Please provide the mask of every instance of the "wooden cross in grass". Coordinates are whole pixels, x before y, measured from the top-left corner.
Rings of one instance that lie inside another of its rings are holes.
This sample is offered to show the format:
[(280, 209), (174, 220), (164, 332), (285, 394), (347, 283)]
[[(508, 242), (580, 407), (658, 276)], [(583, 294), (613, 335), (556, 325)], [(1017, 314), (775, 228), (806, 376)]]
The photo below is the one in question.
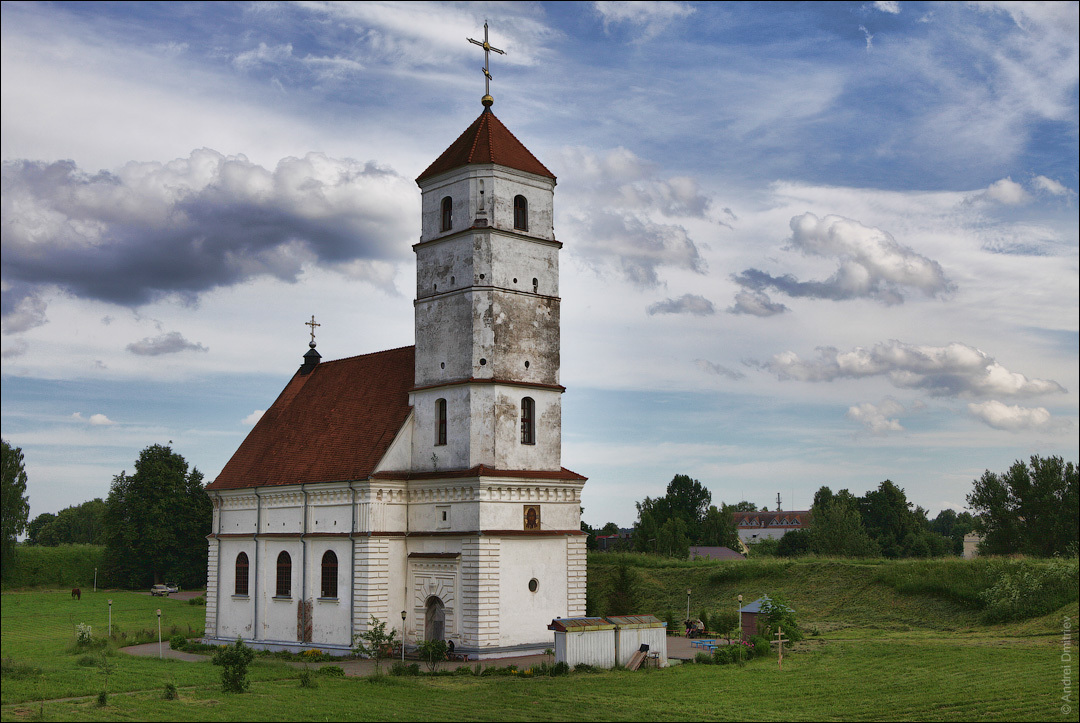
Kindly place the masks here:
[(770, 641), (770, 644), (778, 644), (778, 665), (782, 670), (783, 650), (783, 644), (788, 640), (782, 636), (782, 628), (778, 627), (776, 635), (777, 640), (773, 641)]

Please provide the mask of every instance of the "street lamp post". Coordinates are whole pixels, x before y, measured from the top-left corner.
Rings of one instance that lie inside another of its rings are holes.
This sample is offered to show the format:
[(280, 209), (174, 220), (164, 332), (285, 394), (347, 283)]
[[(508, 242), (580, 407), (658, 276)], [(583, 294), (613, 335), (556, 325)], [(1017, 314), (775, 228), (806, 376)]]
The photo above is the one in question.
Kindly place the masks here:
[(690, 603), (691, 589), (687, 588), (687, 606), (686, 619), (688, 623), (690, 620)]
[(740, 639), (741, 641), (745, 638), (741, 621), (742, 615), (742, 607), (743, 597), (740, 593), (738, 596), (739, 609), (738, 613), (739, 619), (739, 631)]
[(405, 622), (407, 615), (406, 611), (402, 609), (401, 614), (402, 623), (401, 648), (401, 658), (403, 665), (405, 658)]
[(156, 611), (158, 622), (159, 646), (159, 660), (163, 657), (162, 649), (161, 630), (161, 610), (159, 607)]
[(111, 599), (108, 600), (109, 610), (109, 637), (111, 640), (111, 631), (112, 613), (111, 615), (113, 600)]

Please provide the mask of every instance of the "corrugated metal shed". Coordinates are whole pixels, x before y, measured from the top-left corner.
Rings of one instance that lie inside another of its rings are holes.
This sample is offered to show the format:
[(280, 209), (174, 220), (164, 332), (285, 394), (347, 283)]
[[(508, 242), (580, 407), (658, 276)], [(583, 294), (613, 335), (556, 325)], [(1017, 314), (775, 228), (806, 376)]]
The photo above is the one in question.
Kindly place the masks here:
[(611, 630), (615, 628), (615, 624), (602, 617), (575, 617), (573, 618), (556, 618), (549, 624), (548, 629), (558, 632), (577, 632), (607, 630)]
[(666, 627), (666, 622), (660, 620), (652, 615), (629, 615), (627, 616), (606, 616), (606, 620), (622, 629), (647, 628)]

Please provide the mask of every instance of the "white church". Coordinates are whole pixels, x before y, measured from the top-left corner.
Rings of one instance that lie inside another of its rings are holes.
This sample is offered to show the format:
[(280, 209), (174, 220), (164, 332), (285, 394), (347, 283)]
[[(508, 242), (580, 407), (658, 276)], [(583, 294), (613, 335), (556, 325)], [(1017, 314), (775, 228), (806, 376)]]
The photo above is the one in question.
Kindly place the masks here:
[(452, 640), (457, 651), (475, 659), (530, 653), (552, 646), (551, 619), (586, 614), (586, 546), (580, 530), (580, 500), (585, 478), (561, 466), (561, 426), (559, 250), (553, 231), (553, 194), (557, 179), (494, 115), (489, 93), (480, 116), (416, 179), (422, 195), (421, 233), (416, 252), (415, 346), (323, 362), (313, 340), (302, 365), (207, 490), (215, 505), (209, 542), (206, 635), (208, 642), (243, 641), (267, 649), (345, 651), (376, 617), (410, 646), (427, 639)]

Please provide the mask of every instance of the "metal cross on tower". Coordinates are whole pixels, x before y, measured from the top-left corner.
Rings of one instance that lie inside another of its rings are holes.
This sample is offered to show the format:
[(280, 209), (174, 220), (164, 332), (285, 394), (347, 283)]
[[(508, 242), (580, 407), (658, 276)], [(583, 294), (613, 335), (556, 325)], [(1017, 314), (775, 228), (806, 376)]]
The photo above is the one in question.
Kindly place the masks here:
[(485, 20), (484, 31), (484, 38), (483, 42), (470, 38), (466, 38), (469, 42), (483, 48), (485, 53), (485, 63), (482, 69), (485, 76), (485, 94), (482, 100), (482, 104), (486, 107), (490, 107), (493, 103), (493, 99), (490, 93), (490, 81), (492, 78), (489, 68), (489, 64), (490, 52), (495, 52), (499, 54), (506, 55), (505, 51), (491, 46), (489, 42), (488, 29), (488, 24)]
[(309, 322), (303, 322), (310, 327), (311, 340), (310, 345), (314, 348), (315, 340), (315, 328), (321, 326), (321, 324), (317, 323), (314, 316), (313, 314)]

